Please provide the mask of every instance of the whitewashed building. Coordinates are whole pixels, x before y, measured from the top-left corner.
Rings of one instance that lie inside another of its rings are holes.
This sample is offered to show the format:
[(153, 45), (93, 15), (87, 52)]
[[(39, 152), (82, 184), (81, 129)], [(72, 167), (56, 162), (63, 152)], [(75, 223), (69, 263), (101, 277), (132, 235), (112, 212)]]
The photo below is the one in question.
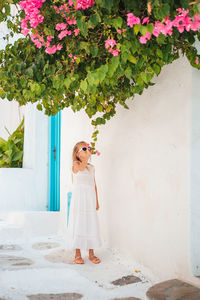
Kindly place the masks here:
[[(98, 212), (104, 246), (118, 248), (123, 255), (135, 260), (160, 280), (178, 278), (200, 287), (199, 277), (200, 273), (200, 149), (200, 72), (193, 69), (184, 57), (165, 67), (159, 76), (153, 81), (157, 83), (141, 95), (127, 101), (129, 111), (118, 105), (116, 116), (101, 127), (96, 146), (102, 155), (93, 157), (91, 161), (95, 166), (97, 188), (100, 208)], [(70, 189), (70, 176), (69, 169), (72, 150), (75, 143), (81, 140), (91, 142), (91, 136), (93, 128), (90, 124), (90, 120), (83, 110), (75, 113), (69, 108), (65, 108), (56, 118), (51, 118), (36, 110), (35, 105), (30, 104), (20, 109), (20, 114), (25, 116), (25, 132), (23, 168), (0, 169), (0, 214), (11, 223), (22, 227), (33, 235), (56, 234), (65, 234), (67, 217), (67, 194)], [(12, 132), (20, 122), (18, 103), (0, 100), (0, 136), (6, 139), (4, 125)]]

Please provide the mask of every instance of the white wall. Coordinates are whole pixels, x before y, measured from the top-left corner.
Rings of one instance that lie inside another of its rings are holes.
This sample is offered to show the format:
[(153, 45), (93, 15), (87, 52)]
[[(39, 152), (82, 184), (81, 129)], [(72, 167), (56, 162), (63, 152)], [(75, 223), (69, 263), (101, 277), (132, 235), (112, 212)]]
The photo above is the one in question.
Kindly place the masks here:
[[(36, 110), (36, 104), (28, 103), (27, 105), (19, 107), (18, 103), (15, 101), (9, 101), (6, 99), (0, 99), (0, 137), (7, 139), (8, 134), (4, 128), (5, 125), (11, 133), (16, 129), (22, 119), (23, 114), (25, 116), (24, 131), (24, 147), (23, 168), (0, 168), (0, 211), (47, 211), (47, 193), (48, 163), (48, 117), (43, 112)], [(5, 48), (7, 41), (3, 40), (3, 37), (8, 31), (6, 23), (0, 23), (0, 49)], [(12, 43), (24, 35), (19, 34), (10, 39), (8, 43)], [(12, 13), (15, 14), (16, 8), (12, 5)]]
[[(102, 154), (92, 159), (96, 169), (96, 177), (100, 206), (99, 214), (101, 226), (101, 232), (106, 246), (117, 248), (125, 255), (152, 271), (159, 281), (176, 277), (200, 286), (199, 279), (193, 276), (191, 271), (190, 254), (190, 157), (191, 147), (190, 143), (191, 129), (191, 68), (186, 59), (182, 58), (168, 66), (164, 67), (159, 77), (154, 80), (157, 84), (144, 91), (143, 96), (136, 96), (133, 100), (129, 99), (127, 103), (130, 108), (128, 111), (119, 105), (115, 117), (100, 127), (100, 133), (96, 147)], [(93, 128), (90, 124), (90, 120), (84, 112), (74, 112), (69, 109), (65, 109), (62, 113), (61, 164), (61, 209), (63, 213), (63, 226), (66, 219), (67, 179), (67, 170), (73, 145), (80, 140), (90, 141)]]
[[(37, 110), (35, 104), (29, 103), (24, 107), (25, 122), (24, 127), (24, 147), (23, 168), (0, 168), (0, 212), (9, 211), (47, 211), (47, 200), (48, 160), (48, 117), (42, 112)], [(0, 118), (4, 115), (4, 111), (1, 109), (2, 103), (0, 100)], [(16, 117), (14, 113), (12, 117)]]
[(11, 134), (15, 131), (21, 122), (24, 114), (24, 106), (22, 106), (20, 107), (17, 101), (13, 101), (11, 102), (6, 99), (0, 99), (0, 137), (7, 140), (9, 136), (9, 135), (5, 128), (6, 127)]

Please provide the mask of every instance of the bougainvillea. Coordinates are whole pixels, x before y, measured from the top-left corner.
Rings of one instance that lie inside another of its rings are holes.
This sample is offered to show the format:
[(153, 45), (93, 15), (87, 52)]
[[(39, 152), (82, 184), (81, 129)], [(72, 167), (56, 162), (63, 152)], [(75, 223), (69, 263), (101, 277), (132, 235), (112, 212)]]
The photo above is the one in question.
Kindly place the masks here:
[[(18, 101), (22, 105), (28, 102), (38, 102), (37, 108), (44, 111), (47, 115), (55, 114), (60, 110), (66, 107), (71, 107), (74, 112), (84, 109), (90, 119), (97, 114), (100, 115), (90, 122), (95, 127), (92, 136), (95, 145), (99, 131), (96, 126), (103, 124), (115, 115), (117, 103), (128, 109), (125, 100), (137, 94), (142, 94), (143, 90), (154, 84), (151, 80), (154, 76), (159, 74), (163, 66), (172, 62), (181, 55), (185, 55), (193, 67), (200, 69), (200, 57), (195, 46), (195, 41), (200, 39), (200, 16), (197, 3), (184, 0), (175, 1), (154, 0), (150, 1), (128, 0), (68, 0), (22, 0), (3, 0), (1, 4), (0, 21), (6, 21), (11, 35), (21, 33), (23, 37), (17, 40), (13, 45), (9, 44), (0, 53), (0, 97)], [(11, 2), (17, 7), (17, 13), (13, 18), (10, 12)]]

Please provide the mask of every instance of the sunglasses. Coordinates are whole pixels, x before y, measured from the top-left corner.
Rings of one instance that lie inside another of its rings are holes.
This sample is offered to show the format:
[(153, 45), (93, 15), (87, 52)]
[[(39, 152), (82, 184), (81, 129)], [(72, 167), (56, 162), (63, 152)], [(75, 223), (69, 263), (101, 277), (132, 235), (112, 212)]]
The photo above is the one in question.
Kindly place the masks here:
[(86, 149), (91, 150), (91, 147), (87, 147), (85, 146), (81, 148), (80, 148), (78, 152), (76, 153), (78, 153), (83, 150), (84, 151), (86, 152), (88, 150)]

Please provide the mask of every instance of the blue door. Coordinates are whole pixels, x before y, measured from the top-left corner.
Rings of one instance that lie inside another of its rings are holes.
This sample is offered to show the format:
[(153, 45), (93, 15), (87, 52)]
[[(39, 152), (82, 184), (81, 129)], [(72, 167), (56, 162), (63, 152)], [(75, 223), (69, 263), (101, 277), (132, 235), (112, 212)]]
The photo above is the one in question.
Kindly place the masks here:
[(54, 116), (50, 116), (48, 122), (48, 197), (47, 210), (50, 211), (59, 211), (60, 209), (60, 147), (61, 125), (61, 111), (60, 111)]

